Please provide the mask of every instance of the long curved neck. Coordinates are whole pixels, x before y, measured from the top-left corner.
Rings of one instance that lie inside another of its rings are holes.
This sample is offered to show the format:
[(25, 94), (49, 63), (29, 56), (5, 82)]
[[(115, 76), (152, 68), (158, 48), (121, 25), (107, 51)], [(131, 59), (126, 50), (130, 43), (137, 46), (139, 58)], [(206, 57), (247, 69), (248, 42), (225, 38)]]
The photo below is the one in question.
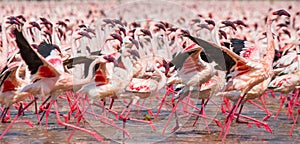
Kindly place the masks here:
[(215, 26), (211, 33), (211, 37), (212, 41), (218, 45), (219, 46), (221, 46), (219, 37), (218, 33), (220, 28), (221, 22), (220, 20)]
[(270, 65), (268, 66), (272, 66), (272, 65), (274, 58), (275, 52), (275, 48), (274, 39), (272, 33), (271, 28), (273, 21), (271, 18), (271, 17), (270, 13), (267, 20), (267, 31), (266, 33), (268, 42), (266, 51), (266, 55), (264, 56), (264, 60)]
[(1, 62), (0, 67), (0, 71), (2, 71), (5, 66), (6, 66), (8, 54), (8, 48), (6, 35), (5, 20), (3, 20), (2, 25), (2, 49), (0, 49), (0, 54), (1, 60), (0, 60)]
[(139, 30), (141, 29), (137, 28), (134, 33), (133, 35), (134, 39), (137, 43), (138, 47), (138, 51), (140, 58), (146, 57), (145, 56), (145, 50), (142, 48), (139, 40), (138, 31), (141, 31)]
[(130, 59), (129, 57), (125, 57), (123, 56), (122, 55), (121, 60), (124, 66), (126, 71), (127, 71), (128, 75), (127, 76), (131, 79), (133, 77), (134, 73), (133, 68), (133, 64)]
[(74, 57), (78, 56), (77, 52), (79, 47), (80, 47), (80, 42), (78, 40), (80, 39), (76, 38), (73, 37), (71, 41), (71, 46), (72, 56)]
[(93, 61), (90, 65), (88, 71), (89, 69), (88, 76), (86, 78), (78, 80), (75, 81), (78, 83), (73, 82), (76, 83), (73, 85), (82, 85), (86, 84), (90, 82), (94, 75), (93, 74), (94, 71), (93, 70), (96, 64), (100, 63), (101, 62), (99, 58), (97, 58), (97, 59)]
[(161, 79), (158, 85), (157, 90), (159, 90), (164, 87), (167, 81), (167, 79), (164, 73), (162, 73), (155, 65), (154, 67), (155, 71), (158, 72), (161, 78)]

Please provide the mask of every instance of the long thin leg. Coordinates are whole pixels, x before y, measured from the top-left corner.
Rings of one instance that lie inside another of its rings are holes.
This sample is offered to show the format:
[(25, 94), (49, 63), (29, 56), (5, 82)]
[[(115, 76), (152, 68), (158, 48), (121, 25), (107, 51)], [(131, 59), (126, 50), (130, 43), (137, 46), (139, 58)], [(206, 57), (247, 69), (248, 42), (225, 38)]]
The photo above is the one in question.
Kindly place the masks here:
[[(168, 119), (162, 132), (162, 135), (164, 135), (166, 129), (170, 122), (170, 121), (173, 116), (173, 114), (175, 114), (176, 113), (176, 109), (179, 103), (179, 101), (177, 101), (175, 105), (174, 103), (173, 106), (172, 111)], [(176, 117), (177, 114), (174, 116)], [(177, 121), (177, 118), (176, 119)]]
[(292, 136), (293, 130), (297, 122), (300, 112), (300, 108), (299, 108), (297, 113), (296, 116), (296, 117), (290, 130), (290, 136)]
[[(208, 102), (209, 100), (209, 98), (206, 102), (203, 98), (202, 100), (201, 104), (201, 108), (198, 114), (200, 115), (203, 114), (204, 108)], [(198, 115), (195, 121), (194, 121), (193, 125), (194, 127), (197, 122), (199, 118), (199, 117)]]
[[(237, 109), (241, 103), (245, 96), (244, 94), (243, 96), (239, 98), (237, 102), (233, 107), (231, 111), (228, 115), (225, 122), (225, 132), (223, 137), (222, 140), (224, 142), (229, 131), (230, 126), (234, 118), (234, 116), (236, 112)], [(223, 132), (219, 133), (222, 134), (222, 133)]]
[(265, 100), (264, 101), (263, 96), (261, 96), (260, 99), (262, 103), (263, 107), (263, 109), (266, 113), (267, 114), (263, 119), (263, 121), (265, 121), (269, 119), (272, 115), (272, 113), (268, 111), (267, 107), (266, 109)]
[[(16, 123), (18, 118), (24, 111), (25, 110), (35, 101), (37, 100), (35, 99), (32, 101), (25, 107), (21, 110), (19, 111), (18, 112), (14, 119), (14, 120), (11, 121), (11, 122), (7, 127), (2, 133), (0, 137), (1, 140), (4, 136), (10, 129), (13, 125), (15, 123)], [(33, 127), (32, 123), (29, 121), (23, 121), (25, 120), (19, 122), (23, 122), (27, 124), (32, 127)]]
[(262, 103), (263, 103), (264, 107), (261, 106), (251, 100), (246, 101), (252, 104), (262, 110), (266, 112), (267, 116), (264, 117), (263, 120), (264, 121), (268, 120), (272, 115), (272, 113), (268, 111), (264, 103), (263, 102), (263, 100)]
[(98, 135), (98, 134), (89, 130), (79, 127), (66, 123), (62, 122), (60, 118), (60, 116), (58, 110), (57, 102), (55, 100), (54, 103), (54, 109), (55, 107), (57, 121), (59, 125), (70, 127), (74, 129), (76, 129), (87, 133), (91, 135), (99, 141), (101, 142), (104, 140), (99, 136)]
[(244, 104), (241, 104), (238, 114), (236, 120), (237, 123), (247, 123), (247, 122), (239, 119), (243, 108)]
[(8, 111), (9, 107), (5, 107), (2, 112), (1, 117), (1, 121), (2, 123), (6, 123), (6, 122), (5, 118)]

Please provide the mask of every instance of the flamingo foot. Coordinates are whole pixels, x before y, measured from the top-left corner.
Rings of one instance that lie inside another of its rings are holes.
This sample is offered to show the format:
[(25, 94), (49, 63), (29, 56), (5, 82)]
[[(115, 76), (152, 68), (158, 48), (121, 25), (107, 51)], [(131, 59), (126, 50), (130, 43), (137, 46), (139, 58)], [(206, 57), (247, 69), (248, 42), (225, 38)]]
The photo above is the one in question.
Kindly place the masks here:
[(76, 126), (66, 123), (62, 122), (60, 118), (60, 116), (58, 112), (58, 108), (57, 103), (58, 102), (54, 101), (54, 105), (56, 113), (57, 124), (58, 123), (60, 125), (73, 128), (74, 129), (82, 131), (87, 133), (91, 135), (96, 139), (101, 142), (104, 140), (95, 132), (93, 132), (89, 130)]

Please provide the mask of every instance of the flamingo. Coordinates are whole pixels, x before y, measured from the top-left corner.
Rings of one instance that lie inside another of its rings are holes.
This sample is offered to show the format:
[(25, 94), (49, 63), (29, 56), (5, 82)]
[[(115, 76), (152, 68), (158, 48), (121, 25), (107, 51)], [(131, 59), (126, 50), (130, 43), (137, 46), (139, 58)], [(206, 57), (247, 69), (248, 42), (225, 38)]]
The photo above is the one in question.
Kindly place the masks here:
[[(129, 98), (130, 100), (129, 104), (127, 105), (125, 109), (121, 112), (120, 117), (123, 121), (124, 125), (122, 126), (125, 128), (126, 121), (128, 120), (140, 122), (149, 124), (152, 128), (152, 130), (156, 130), (152, 122), (151, 121), (141, 120), (136, 119), (128, 117), (132, 108), (131, 105), (136, 105), (137, 102), (141, 99), (145, 99), (155, 94), (161, 90), (164, 87), (167, 80), (166, 76), (152, 63), (156, 62), (160, 63), (160, 59), (153, 59), (155, 60), (150, 63), (149, 64), (150, 68), (154, 68), (154, 72), (150, 76), (150, 78), (132, 78), (130, 82), (126, 87), (124, 92), (119, 95), (118, 98), (125, 99)], [(159, 78), (155, 78), (157, 74), (155, 73), (158, 73)]]
[[(90, 65), (90, 69), (89, 74), (85, 79), (80, 80), (74, 80), (72, 74), (67, 73), (63, 72), (64, 70), (62, 64), (62, 60), (60, 59), (56, 48), (49, 44), (43, 43), (39, 47), (41, 54), (38, 53), (32, 49), (24, 37), (21, 31), (14, 29), (14, 33), (16, 37), (16, 41), (19, 48), (20, 48), (20, 52), (23, 59), (28, 66), (28, 67), (31, 72), (32, 78), (32, 83), (24, 87), (20, 92), (27, 92), (36, 95), (42, 94), (45, 95), (56, 95), (64, 91), (71, 90), (75, 87), (79, 87), (87, 83), (91, 80), (92, 76), (92, 68), (98, 63), (105, 63), (109, 61), (109, 59), (105, 59), (104, 56), (98, 58)], [(97, 140), (102, 141), (102, 138), (97, 135), (96, 133), (76, 126), (65, 123), (60, 120), (58, 112), (56, 111), (57, 118), (58, 124), (66, 126), (71, 127), (75, 129), (83, 131), (90, 134), (94, 136)], [(56, 97), (52, 97), (53, 99), (49, 104), (54, 103), (55, 109), (58, 110), (57, 107), (56, 100), (55, 102)], [(47, 56), (44, 58), (42, 55)]]
[[(169, 64), (169, 65), (174, 66), (178, 73), (179, 78), (182, 84), (186, 87), (181, 90), (184, 93), (188, 92), (188, 94), (186, 95), (179, 93), (180, 95), (175, 98), (179, 100), (173, 105), (172, 112), (163, 130), (162, 135), (165, 131), (173, 115), (173, 113), (175, 113), (176, 121), (176, 125), (173, 129), (173, 131), (179, 128), (179, 124), (177, 118), (176, 110), (177, 106), (181, 100), (182, 101), (185, 97), (190, 97), (192, 91), (201, 91), (201, 87), (198, 86), (201, 85), (209, 80), (216, 74), (216, 70), (215, 69), (216, 63), (213, 61), (212, 63), (208, 63), (202, 60), (200, 56), (202, 49), (201, 47), (197, 47), (196, 44), (193, 44), (186, 48), (185, 48), (183, 52), (178, 54)], [(199, 96), (199, 99), (206, 99), (205, 97)]]
[[(266, 89), (268, 83), (265, 81), (269, 81), (273, 74), (272, 64), (273, 62), (275, 51), (274, 44), (274, 40), (272, 36), (271, 27), (272, 22), (274, 21), (273, 16), (280, 16), (284, 15), (288, 17), (291, 16), (284, 10), (279, 10), (273, 12), (268, 15), (267, 26), (267, 31), (268, 45), (265, 56), (261, 59), (254, 60), (248, 59), (243, 58), (231, 51), (226, 48), (220, 47), (202, 40), (196, 38), (192, 39), (198, 44), (202, 46), (206, 44), (210, 44), (213, 47), (217, 47), (221, 49), (234, 59), (236, 62), (236, 66), (233, 72), (232, 71), (232, 76), (227, 83), (224, 88), (219, 94), (228, 98), (236, 102), (235, 104), (230, 112), (226, 118), (225, 131), (222, 141), (224, 141), (228, 132), (231, 123), (235, 115), (237, 109), (241, 104), (241, 107), (237, 116), (238, 121), (240, 114), (244, 102), (248, 99), (256, 95), (256, 96), (261, 94), (260, 88)], [(272, 132), (272, 131), (267, 124), (253, 119), (257, 123), (259, 123), (265, 126), (267, 131)]]
[(282, 97), (282, 95), (287, 95), (294, 91), (293, 95), (292, 93), (292, 97), (290, 100), (288, 104), (288, 112), (289, 116), (292, 115), (294, 125), (293, 123), (293, 125), (290, 131), (290, 135), (292, 136), (292, 132), (294, 127), (296, 124), (298, 118), (299, 112), (299, 108), (298, 110), (296, 118), (295, 119), (292, 113), (293, 113), (294, 104), (297, 104), (297, 102), (299, 98), (299, 92), (298, 87), (300, 84), (300, 72), (298, 71), (296, 72), (279, 76), (275, 77), (275, 79), (271, 81), (269, 85), (269, 89), (271, 89), (275, 92), (280, 92), (281, 98), (281, 103), (276, 115), (275, 115), (274, 119), (277, 119), (278, 115), (281, 110), (284, 103), (286, 99), (286, 97)]
[[(23, 63), (21, 62), (13, 62), (11, 63), (10, 63), (5, 71), (1, 73), (1, 85), (0, 100), (0, 104), (4, 106), (4, 109), (1, 115), (1, 120), (2, 122), (6, 122), (5, 117), (11, 105), (20, 102), (26, 98), (30, 95), (30, 93), (21, 91), (22, 87), (29, 83), (28, 81), (24, 80), (19, 77), (19, 72), (21, 67)], [(27, 124), (31, 127), (33, 127), (32, 123), (30, 121), (26, 120), (21, 120), (17, 121), (18, 117), (37, 99), (35, 99), (32, 101), (23, 108), (22, 107), (22, 103), (21, 103), (19, 108), (18, 113), (15, 117), (0, 136), (0, 139), (4, 138), (3, 137), (8, 131), (12, 126), (15, 123), (23, 122)]]
[(22, 63), (23, 62), (14, 62), (10, 63), (7, 69), (1, 74), (2, 80), (1, 85), (0, 100), (0, 104), (4, 106), (5, 108), (2, 115), (2, 122), (5, 122), (4, 118), (6, 114), (7, 111), (12, 104), (19, 102), (25, 99), (31, 93), (24, 92), (20, 92), (20, 89), (24, 86), (29, 83), (25, 80), (23, 80), (18, 76)]

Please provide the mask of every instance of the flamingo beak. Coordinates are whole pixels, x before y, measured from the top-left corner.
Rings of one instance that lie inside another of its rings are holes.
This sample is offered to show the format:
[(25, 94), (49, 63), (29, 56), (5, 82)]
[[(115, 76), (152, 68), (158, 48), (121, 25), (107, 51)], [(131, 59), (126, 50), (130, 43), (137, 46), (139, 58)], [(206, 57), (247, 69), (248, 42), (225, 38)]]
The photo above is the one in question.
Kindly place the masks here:
[(205, 20), (205, 21), (207, 24), (215, 26), (215, 22), (212, 20)]
[(247, 25), (241, 20), (237, 20), (232, 23), (234, 23), (238, 25), (245, 26), (243, 27), (248, 27), (248, 25)]
[(41, 28), (38, 23), (34, 22), (30, 22), (29, 24), (33, 26), (34, 27), (35, 27), (40, 30), (41, 30)]
[(109, 55), (102, 57), (109, 62), (115, 62), (115, 58), (113, 56)]
[(219, 30), (220, 35), (224, 37), (226, 39), (227, 39), (227, 35), (226, 32), (225, 32), (221, 30)]
[(162, 24), (155, 24), (156, 28), (157, 26), (158, 28), (164, 30), (162, 31), (166, 31), (166, 29), (164, 25)]
[(152, 35), (150, 31), (149, 30), (141, 29), (142, 32), (146, 35), (150, 36), (151, 39), (152, 37)]
[(222, 24), (224, 24), (226, 27), (230, 26), (231, 27), (236, 31), (237, 30), (233, 22), (229, 21), (223, 21)]
[(123, 41), (122, 37), (118, 34), (111, 34), (111, 37), (113, 37), (113, 39), (117, 39), (121, 44)]
[(78, 32), (78, 34), (86, 37), (90, 39), (92, 39), (92, 37), (86, 32)]
[(290, 17), (290, 15), (286, 10), (282, 9), (281, 9), (277, 11), (275, 11), (271, 14), (280, 16), (284, 15), (288, 17)]

